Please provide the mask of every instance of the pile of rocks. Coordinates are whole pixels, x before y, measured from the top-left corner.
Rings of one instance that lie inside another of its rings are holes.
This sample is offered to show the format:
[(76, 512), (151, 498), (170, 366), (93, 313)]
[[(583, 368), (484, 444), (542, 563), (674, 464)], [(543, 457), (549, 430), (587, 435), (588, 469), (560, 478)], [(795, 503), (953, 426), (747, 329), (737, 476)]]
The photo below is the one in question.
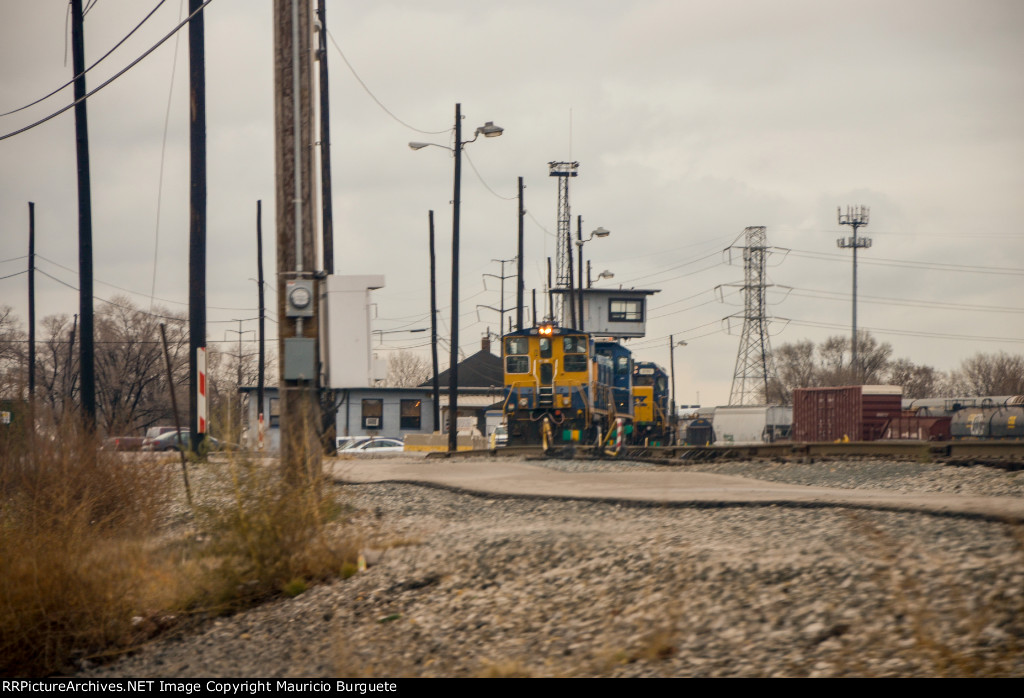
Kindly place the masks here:
[[(87, 669), (82, 676), (236, 677), (440, 676), (1024, 676), (1024, 529), (1019, 525), (951, 516), (825, 508), (742, 506), (705, 509), (631, 506), (589, 502), (490, 498), (404, 484), (340, 486), (341, 496), (357, 510), (345, 533), (363, 537), (371, 565), (364, 573), (212, 623), (196, 635), (160, 640), (115, 664)], [(721, 464), (700, 469), (806, 484), (1024, 496), (1024, 476), (1009, 472), (874, 462), (824, 465)], [(551, 462), (550, 467), (579, 469), (580, 463)]]

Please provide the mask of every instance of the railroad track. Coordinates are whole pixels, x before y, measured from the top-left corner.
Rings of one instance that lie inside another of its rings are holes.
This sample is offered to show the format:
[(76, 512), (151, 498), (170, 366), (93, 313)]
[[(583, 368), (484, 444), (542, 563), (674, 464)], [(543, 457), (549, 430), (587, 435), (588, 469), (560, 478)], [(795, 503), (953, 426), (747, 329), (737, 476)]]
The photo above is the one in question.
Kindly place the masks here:
[(596, 447), (583, 445), (561, 446), (544, 451), (541, 446), (512, 446), (495, 449), (460, 451), (456, 454), (432, 453), (427, 457), (462, 457), (483, 456), (520, 457), (528, 459), (562, 458), (633, 460), (668, 465), (685, 465), (722, 460), (751, 460), (755, 459), (812, 461), (821, 458), (874, 457), (947, 463), (953, 465), (987, 465), (1010, 470), (1024, 469), (1024, 441), (963, 440), (944, 442), (901, 441), (875, 441), (836, 443), (830, 442), (800, 443), (782, 442), (770, 444), (748, 445), (675, 446), (663, 447), (626, 446), (618, 456), (608, 455)]

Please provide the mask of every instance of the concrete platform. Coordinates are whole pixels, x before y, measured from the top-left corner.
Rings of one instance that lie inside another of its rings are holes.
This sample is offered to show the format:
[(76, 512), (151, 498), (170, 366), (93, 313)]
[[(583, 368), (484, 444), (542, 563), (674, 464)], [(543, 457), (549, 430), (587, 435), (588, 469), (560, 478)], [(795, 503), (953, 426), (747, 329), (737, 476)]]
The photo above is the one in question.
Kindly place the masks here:
[(928, 512), (937, 514), (970, 516), (1014, 522), (1024, 522), (1024, 498), (896, 492), (892, 490), (823, 488), (773, 482), (687, 470), (667, 472), (562, 472), (514, 459), (428, 459), (403, 456), (394, 458), (324, 461), (325, 470), (339, 481), (351, 483), (391, 482), (414, 483), (496, 496), (540, 497), (695, 506), (773, 505), (803, 507), (837, 506), (880, 510)]

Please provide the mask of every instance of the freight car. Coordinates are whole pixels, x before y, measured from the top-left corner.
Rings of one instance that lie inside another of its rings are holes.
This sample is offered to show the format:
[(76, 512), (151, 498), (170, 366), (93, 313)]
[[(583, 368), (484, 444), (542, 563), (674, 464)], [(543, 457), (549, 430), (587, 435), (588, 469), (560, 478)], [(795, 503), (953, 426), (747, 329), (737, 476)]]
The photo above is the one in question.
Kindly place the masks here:
[(970, 407), (959, 410), (952, 415), (950, 425), (950, 434), (953, 439), (1024, 439), (1024, 396), (1016, 396), (1007, 399), (1004, 403)]
[(552, 445), (577, 442), (594, 443), (608, 432), (617, 417), (632, 422), (632, 403), (631, 386), (632, 360), (630, 351), (616, 342), (597, 342), (590, 334), (548, 323), (503, 335), (502, 342), (505, 393), (502, 408), (508, 427), (508, 445), (548, 443)]

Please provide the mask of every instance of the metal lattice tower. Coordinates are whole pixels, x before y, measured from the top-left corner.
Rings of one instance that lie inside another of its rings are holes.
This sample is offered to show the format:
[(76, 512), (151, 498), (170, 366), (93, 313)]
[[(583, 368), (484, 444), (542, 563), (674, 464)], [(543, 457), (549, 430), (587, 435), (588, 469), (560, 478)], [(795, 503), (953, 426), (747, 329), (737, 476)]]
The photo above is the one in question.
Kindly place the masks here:
[(848, 225), (852, 227), (854, 233), (851, 237), (837, 239), (837, 246), (842, 249), (852, 249), (852, 320), (851, 343), (851, 365), (859, 382), (861, 374), (857, 359), (857, 249), (862, 248), (870, 248), (872, 242), (870, 238), (865, 237), (857, 238), (858, 228), (868, 225), (869, 219), (869, 208), (864, 206), (848, 207), (845, 215), (837, 208), (838, 221), (840, 225)]
[[(556, 267), (555, 286), (561, 288), (569, 288), (571, 282), (570, 271), (570, 257), (572, 253), (571, 228), (571, 215), (569, 197), (569, 179), (577, 176), (578, 162), (549, 162), (549, 176), (558, 178), (558, 212), (556, 241)], [(555, 309), (553, 314), (556, 318), (561, 314), (559, 309)], [(560, 307), (564, 301), (559, 300)]]
[(770, 346), (766, 314), (766, 288), (765, 261), (769, 249), (766, 245), (766, 226), (745, 227), (745, 246), (737, 248), (743, 250), (744, 268), (744, 282), (742, 286), (744, 301), (743, 325), (728, 405), (744, 405), (763, 404), (767, 399), (769, 381), (776, 377), (775, 366)]

